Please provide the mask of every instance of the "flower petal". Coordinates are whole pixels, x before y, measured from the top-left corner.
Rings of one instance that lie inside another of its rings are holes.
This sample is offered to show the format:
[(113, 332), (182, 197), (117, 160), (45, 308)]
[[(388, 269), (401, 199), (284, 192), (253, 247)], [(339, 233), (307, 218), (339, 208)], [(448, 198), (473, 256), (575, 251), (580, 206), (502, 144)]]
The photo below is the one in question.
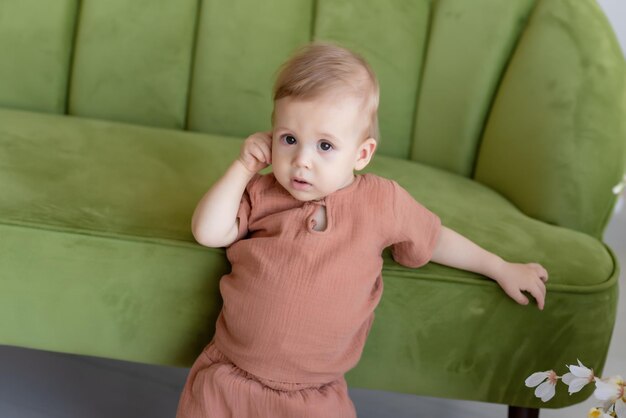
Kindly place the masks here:
[(606, 411), (610, 409), (613, 405), (614, 402), (609, 400), (603, 402), (602, 409)]
[(623, 398), (616, 400), (615, 407), (615, 411), (617, 415), (618, 418), (626, 418), (626, 404), (623, 399)]
[(538, 372), (534, 373), (525, 380), (525, 385), (528, 387), (534, 387), (538, 385), (544, 381), (548, 376), (549, 372)]
[(575, 377), (572, 373), (567, 373), (563, 375), (561, 379), (564, 383), (568, 385), (575, 379), (576, 379), (576, 375)]
[(578, 392), (589, 382), (588, 378), (576, 378), (569, 384), (569, 388), (568, 390), (570, 394), (570, 395), (574, 393)]
[(592, 370), (586, 367), (582, 366), (583, 365), (579, 362), (581, 364), (580, 368), (579, 366), (572, 365), (568, 366), (569, 370), (577, 377), (582, 377), (589, 378), (592, 374)]
[(535, 396), (539, 397), (544, 402), (546, 402), (552, 398), (555, 394), (555, 385), (551, 383), (548, 380), (537, 387), (535, 391)]
[(617, 399), (619, 392), (619, 388), (617, 384), (612, 382), (604, 382), (598, 379), (596, 381), (596, 390), (594, 391), (594, 395), (598, 400), (607, 401), (613, 401)]

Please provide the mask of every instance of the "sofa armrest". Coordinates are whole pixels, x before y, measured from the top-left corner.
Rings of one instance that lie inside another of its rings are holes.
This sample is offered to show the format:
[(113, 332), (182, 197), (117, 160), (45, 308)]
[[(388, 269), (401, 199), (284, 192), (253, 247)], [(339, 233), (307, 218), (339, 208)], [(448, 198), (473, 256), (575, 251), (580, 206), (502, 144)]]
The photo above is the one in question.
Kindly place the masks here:
[(494, 101), (476, 161), (474, 178), (505, 196), (527, 215), (549, 223), (581, 231), (601, 239), (617, 199), (613, 190), (624, 174), (626, 149), (626, 65), (615, 36), (605, 16), (594, 1), (567, 0), (551, 1), (539, 0), (507, 68)]

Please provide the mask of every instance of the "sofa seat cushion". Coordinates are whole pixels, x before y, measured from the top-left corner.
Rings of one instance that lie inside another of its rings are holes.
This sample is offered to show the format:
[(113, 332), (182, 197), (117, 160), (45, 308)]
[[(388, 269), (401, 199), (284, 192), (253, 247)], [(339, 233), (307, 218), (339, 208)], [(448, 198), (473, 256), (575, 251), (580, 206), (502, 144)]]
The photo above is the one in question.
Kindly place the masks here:
[[(189, 366), (213, 334), (215, 320), (221, 305), (218, 282), (229, 267), (223, 250), (204, 248), (194, 241), (189, 225), (196, 203), (239, 153), (241, 139), (78, 118), (0, 109), (0, 255), (0, 316), (11, 319), (1, 330), (0, 343), (151, 363)], [(613, 254), (603, 243), (588, 235), (530, 219), (498, 193), (472, 180), (411, 161), (376, 155), (367, 171), (395, 179), (419, 201), (441, 217), (442, 223), (509, 261), (542, 263), (550, 273), (546, 308), (542, 313), (533, 306), (522, 307), (507, 297), (493, 281), (473, 273), (431, 263), (417, 270), (395, 264), (387, 250), (383, 273), (385, 289), (360, 364), (346, 376), (352, 386), (475, 400), (473, 386), (484, 385), (487, 396), (476, 400), (502, 402), (518, 395), (520, 404), (539, 404), (523, 386), (523, 379), (532, 372), (583, 357), (597, 367), (602, 367), (615, 313), (617, 269)], [(580, 401), (583, 394), (555, 398), (554, 407)], [(496, 374), (501, 367), (515, 367), (508, 382), (501, 381)]]
[(0, 221), (77, 231), (83, 233), (193, 242), (190, 226), (191, 215), (196, 204), (205, 190), (228, 165), (238, 151), (240, 142), (235, 139), (187, 132), (114, 123), (69, 116), (58, 116), (0, 109), (0, 186), (6, 198), (0, 201)]
[[(219, 177), (238, 154), (241, 144), (241, 139), (171, 130), (152, 128), (63, 116), (46, 115), (10, 110), (0, 110), (0, 189), (4, 191), (0, 204), (0, 222), (13, 224), (55, 228), (87, 234), (125, 237), (131, 239), (194, 241), (190, 228), (190, 221), (196, 204), (212, 183)], [(526, 216), (500, 195), (472, 180), (414, 162), (376, 155), (367, 171), (395, 179), (418, 200), (441, 217), (443, 224), (461, 233), (483, 247), (509, 260), (521, 262), (535, 261), (544, 264), (551, 275), (550, 285), (569, 290), (604, 283), (614, 270), (613, 260), (602, 243), (582, 233), (546, 224)], [(416, 276), (437, 274), (444, 280), (482, 280), (479, 275), (431, 264), (417, 270), (406, 269), (394, 263), (386, 254), (386, 268)]]

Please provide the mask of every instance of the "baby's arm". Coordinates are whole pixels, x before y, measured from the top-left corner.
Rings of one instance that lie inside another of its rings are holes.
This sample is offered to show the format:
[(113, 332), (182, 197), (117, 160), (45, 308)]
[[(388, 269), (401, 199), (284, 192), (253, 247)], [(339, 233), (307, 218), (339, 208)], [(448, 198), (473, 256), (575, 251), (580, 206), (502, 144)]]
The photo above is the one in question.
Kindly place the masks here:
[(498, 256), (485, 250), (463, 236), (448, 228), (442, 226), (440, 235), (431, 260), (437, 263), (446, 265), (461, 269), (475, 272), (495, 280), (509, 296), (517, 302), (524, 305), (529, 303), (528, 299), (523, 295), (522, 291), (528, 291), (537, 301), (539, 309), (543, 310), (546, 293), (545, 283), (548, 279), (548, 274), (544, 267), (536, 263), (519, 264), (507, 262)]
[(259, 132), (248, 137), (244, 143), (239, 157), (230, 166), (222, 177), (210, 188), (197, 205), (192, 218), (192, 232), (195, 238), (199, 243), (208, 247), (227, 247), (237, 239), (238, 230), (237, 215), (242, 197), (246, 186), (255, 173), (264, 168), (271, 163), (271, 132)]

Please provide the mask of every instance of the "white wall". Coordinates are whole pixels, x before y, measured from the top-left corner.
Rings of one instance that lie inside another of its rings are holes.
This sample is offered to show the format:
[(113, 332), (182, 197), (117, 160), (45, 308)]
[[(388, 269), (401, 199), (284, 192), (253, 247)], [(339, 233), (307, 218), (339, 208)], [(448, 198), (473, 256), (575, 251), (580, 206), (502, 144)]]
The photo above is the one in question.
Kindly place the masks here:
[(598, 0), (599, 5), (604, 11), (610, 21), (617, 36), (625, 56), (626, 56), (626, 1), (622, 0)]

